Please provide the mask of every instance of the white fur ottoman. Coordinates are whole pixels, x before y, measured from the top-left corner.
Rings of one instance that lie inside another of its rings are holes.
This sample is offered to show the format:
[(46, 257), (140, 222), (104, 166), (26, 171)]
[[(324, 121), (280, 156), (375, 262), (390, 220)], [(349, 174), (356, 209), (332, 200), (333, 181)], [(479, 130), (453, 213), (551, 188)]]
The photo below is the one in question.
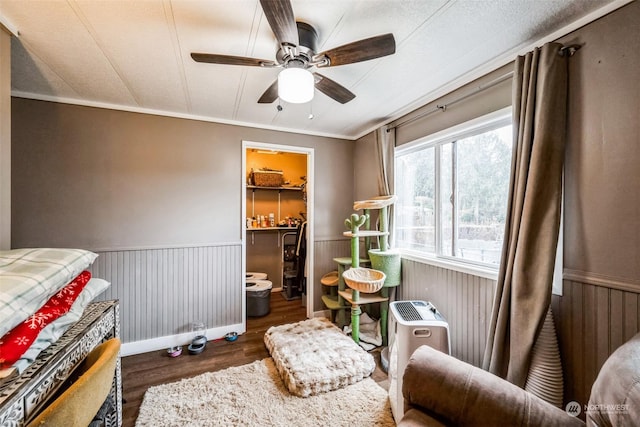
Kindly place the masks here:
[(265, 344), (271, 355), (281, 378), (291, 393), (301, 397), (305, 397), (341, 388), (359, 381), (371, 375), (376, 365), (373, 357), (342, 332), (326, 318), (314, 318), (303, 321), (269, 328), (264, 337)]

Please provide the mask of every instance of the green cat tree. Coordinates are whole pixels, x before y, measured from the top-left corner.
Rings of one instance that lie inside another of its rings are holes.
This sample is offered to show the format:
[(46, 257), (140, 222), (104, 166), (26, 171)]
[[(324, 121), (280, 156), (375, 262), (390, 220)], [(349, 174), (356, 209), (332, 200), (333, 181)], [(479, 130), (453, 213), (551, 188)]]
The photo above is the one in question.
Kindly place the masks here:
[(354, 209), (363, 209), (366, 215), (372, 209), (379, 209), (379, 249), (369, 249), (368, 253), (372, 268), (381, 271), (385, 273), (386, 279), (380, 292), (380, 296), (387, 299), (381, 303), (380, 313), (381, 333), (383, 339), (383, 345), (387, 345), (388, 310), (389, 308), (389, 288), (399, 286), (401, 279), (401, 259), (398, 251), (389, 248), (388, 236), (389, 216), (389, 207), (396, 201), (396, 195), (375, 197), (369, 200), (354, 203)]
[[(363, 215), (353, 214), (344, 222), (349, 230), (343, 234), (351, 238), (351, 269), (342, 271), (341, 275), (349, 288), (338, 292), (341, 298), (351, 304), (351, 320), (352, 338), (359, 343), (359, 319), (362, 311), (360, 307), (365, 304), (380, 303), (381, 319), (381, 333), (384, 346), (387, 342), (387, 331), (389, 288), (400, 285), (400, 258), (397, 252), (389, 249), (388, 240), (388, 207), (395, 202), (395, 196), (382, 196), (363, 201), (354, 202), (354, 210), (364, 210)], [(371, 264), (371, 268), (360, 268), (360, 238), (364, 238)], [(370, 213), (372, 209), (379, 209), (379, 229), (370, 230)], [(371, 238), (379, 239), (378, 249), (371, 249)]]
[(372, 233), (367, 230), (359, 230), (368, 221), (369, 215), (367, 214), (361, 215), (353, 214), (345, 221), (345, 225), (351, 230), (343, 234), (351, 238), (351, 257), (352, 263), (350, 269), (343, 272), (342, 275), (346, 284), (351, 289), (338, 292), (345, 300), (351, 304), (351, 323), (352, 337), (355, 342), (359, 342), (359, 322), (362, 311), (360, 307), (365, 304), (369, 304), (383, 301), (378, 295), (361, 295), (361, 292), (367, 294), (373, 294), (377, 292), (382, 288), (385, 278), (385, 274), (378, 270), (367, 268), (359, 267), (359, 241), (360, 237), (370, 237)]

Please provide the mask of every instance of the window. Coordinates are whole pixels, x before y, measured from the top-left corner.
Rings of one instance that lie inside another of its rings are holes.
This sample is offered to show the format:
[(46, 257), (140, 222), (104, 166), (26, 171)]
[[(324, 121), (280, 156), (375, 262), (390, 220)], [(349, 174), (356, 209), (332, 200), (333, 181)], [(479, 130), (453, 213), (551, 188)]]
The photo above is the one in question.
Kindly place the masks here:
[(395, 156), (396, 177), (395, 182), (398, 199), (395, 205), (395, 236), (396, 246), (405, 252), (421, 256), (447, 258), (487, 266), (498, 266), (500, 261), (509, 187), (512, 145), (511, 111), (506, 109), (397, 148)]

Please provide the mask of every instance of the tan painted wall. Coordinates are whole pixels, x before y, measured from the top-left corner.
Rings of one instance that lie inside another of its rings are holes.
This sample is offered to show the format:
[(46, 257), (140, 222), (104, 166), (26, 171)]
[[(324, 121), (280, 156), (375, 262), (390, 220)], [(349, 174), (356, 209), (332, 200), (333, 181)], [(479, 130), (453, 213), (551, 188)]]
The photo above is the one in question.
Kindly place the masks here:
[(640, 2), (634, 2), (561, 39), (564, 44), (579, 44), (583, 46), (570, 60), (567, 150), (565, 169), (565, 211), (564, 258), (565, 276), (563, 297), (554, 296), (553, 301), (565, 375), (565, 401), (574, 400), (586, 405), (592, 384), (605, 360), (619, 346), (640, 331), (640, 193), (640, 82), (639, 76), (640, 62)]
[[(498, 110), (511, 105), (511, 79), (501, 80), (501, 83), (493, 84), (499, 79), (512, 71), (513, 67), (510, 63), (446, 95), (395, 121), (392, 125), (399, 125), (396, 129), (396, 145), (399, 146), (423, 137)], [(444, 112), (436, 107), (446, 105)], [(425, 113), (429, 113), (421, 118), (415, 118)], [(465, 96), (463, 101), (453, 102)], [(486, 88), (482, 91), (478, 92), (478, 88)]]
[(570, 59), (568, 134), (565, 173), (565, 269), (602, 276), (611, 280), (631, 281), (640, 286), (640, 126), (640, 3), (634, 2), (562, 39), (565, 44), (579, 44), (585, 46)]
[(348, 214), (352, 200), (353, 143), (348, 141), (164, 117), (13, 98), (13, 105), (13, 170), (13, 246), (77, 246), (91, 248), (151, 247), (173, 245), (192, 245), (240, 240), (241, 226), (246, 214), (241, 211), (241, 183), (242, 140), (312, 147), (315, 151), (316, 201), (315, 234), (317, 238), (330, 238), (341, 235), (343, 218)]
[(378, 181), (379, 168), (376, 164), (376, 150), (375, 137), (374, 133), (370, 133), (357, 140), (355, 144), (354, 183), (355, 183), (354, 194), (356, 200), (364, 200), (373, 196), (379, 196)]
[[(177, 272), (168, 283), (178, 289), (191, 289), (189, 297), (196, 301), (212, 293), (222, 294), (230, 289), (240, 289), (240, 272), (227, 272), (211, 283), (204, 283), (198, 271), (213, 270), (225, 271), (227, 261), (235, 258), (245, 214), (241, 208), (243, 178), (241, 174), (242, 140), (313, 148), (315, 160), (315, 240), (322, 243), (342, 238), (343, 220), (350, 214), (353, 201), (353, 142), (349, 141), (180, 119), (14, 98), (12, 102), (13, 145), (12, 162), (12, 244), (13, 248), (43, 246), (82, 247), (103, 253), (117, 252), (117, 259), (128, 257), (129, 249), (144, 250), (177, 248), (176, 254), (191, 247), (226, 246), (225, 258), (218, 260), (219, 265), (201, 265), (206, 259), (196, 258), (185, 268), (178, 254), (175, 259), (161, 258), (164, 262), (129, 266), (130, 275), (110, 295), (121, 300), (124, 310), (137, 311), (143, 295), (156, 295), (154, 277), (166, 276), (168, 270)], [(314, 310), (322, 310), (320, 272), (316, 270)], [(241, 319), (239, 306), (226, 307), (225, 318)], [(131, 325), (130, 337), (144, 336), (153, 339), (136, 325)], [(122, 272), (106, 270), (106, 278), (123, 279)], [(176, 307), (168, 305), (159, 309), (173, 311)]]

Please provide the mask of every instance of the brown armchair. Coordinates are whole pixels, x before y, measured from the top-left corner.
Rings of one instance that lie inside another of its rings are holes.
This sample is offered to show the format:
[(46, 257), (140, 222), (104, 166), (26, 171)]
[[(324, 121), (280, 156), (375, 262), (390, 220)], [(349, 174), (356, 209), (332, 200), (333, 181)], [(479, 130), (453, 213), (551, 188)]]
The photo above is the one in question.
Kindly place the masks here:
[[(584, 422), (577, 418), (518, 387), (492, 374), (426, 346), (422, 346), (416, 350), (409, 361), (403, 377), (403, 393), (405, 400), (405, 415), (399, 423), (401, 427), (424, 426), (483, 426), (508, 425), (531, 426), (584, 426)], [(586, 413), (587, 425), (608, 426), (620, 426), (633, 425), (640, 420), (640, 333), (614, 352), (604, 364), (593, 386), (589, 403)]]

